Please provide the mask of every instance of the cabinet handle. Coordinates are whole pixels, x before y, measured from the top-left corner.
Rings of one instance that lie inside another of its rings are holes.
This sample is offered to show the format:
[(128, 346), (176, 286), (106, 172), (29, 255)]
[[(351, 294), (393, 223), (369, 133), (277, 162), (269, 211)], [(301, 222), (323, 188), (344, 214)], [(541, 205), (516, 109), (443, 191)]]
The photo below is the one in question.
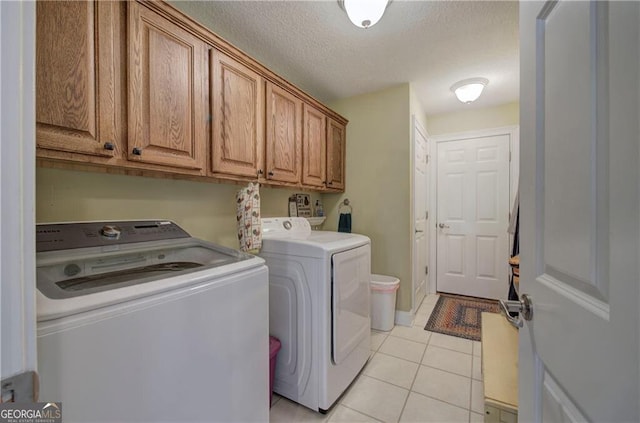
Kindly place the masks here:
[(114, 144), (110, 142), (105, 142), (103, 146), (105, 150), (113, 151), (115, 148)]
[(268, 176), (272, 177), (273, 175), (274, 177), (274, 173), (271, 171), (269, 171), (268, 174)]
[(258, 175), (262, 175), (264, 173), (262, 169), (259, 169), (257, 172)]
[(326, 185), (332, 185), (332, 182), (330, 181), (326, 183), (328, 184)]
[(134, 149), (133, 147), (132, 154), (134, 155), (138, 155), (139, 157), (142, 153), (142, 149), (141, 149), (137, 147), (135, 147)]

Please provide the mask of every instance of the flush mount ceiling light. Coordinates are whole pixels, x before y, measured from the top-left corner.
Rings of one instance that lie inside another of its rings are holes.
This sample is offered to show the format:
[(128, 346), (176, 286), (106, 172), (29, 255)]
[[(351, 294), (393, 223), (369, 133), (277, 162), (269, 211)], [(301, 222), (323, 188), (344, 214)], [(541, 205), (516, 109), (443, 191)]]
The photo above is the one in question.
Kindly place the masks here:
[(489, 82), (486, 78), (473, 78), (464, 80), (458, 82), (451, 87), (451, 91), (453, 91), (460, 102), (468, 104), (478, 99), (482, 92), (484, 88)]
[(380, 20), (384, 13), (389, 2), (389, 0), (337, 0), (346, 13), (353, 24), (361, 28), (368, 28), (376, 24)]

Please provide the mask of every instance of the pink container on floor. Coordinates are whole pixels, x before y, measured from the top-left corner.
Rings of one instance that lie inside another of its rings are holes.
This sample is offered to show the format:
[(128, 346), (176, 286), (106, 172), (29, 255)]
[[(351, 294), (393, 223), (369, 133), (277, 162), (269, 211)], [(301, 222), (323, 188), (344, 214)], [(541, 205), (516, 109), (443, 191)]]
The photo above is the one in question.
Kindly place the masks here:
[(270, 335), (269, 340), (270, 366), (270, 405), (272, 401), (273, 387), (274, 379), (277, 354), (281, 347), (281, 342), (276, 338)]

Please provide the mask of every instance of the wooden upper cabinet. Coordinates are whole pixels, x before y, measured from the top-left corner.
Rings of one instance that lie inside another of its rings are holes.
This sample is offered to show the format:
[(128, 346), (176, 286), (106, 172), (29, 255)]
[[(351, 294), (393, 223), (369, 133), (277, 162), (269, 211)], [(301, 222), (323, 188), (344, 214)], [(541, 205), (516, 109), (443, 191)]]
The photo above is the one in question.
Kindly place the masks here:
[(255, 178), (264, 175), (263, 153), (264, 137), (264, 81), (260, 75), (241, 63), (219, 51), (211, 49), (212, 128), (211, 169), (213, 173)]
[(302, 151), (302, 101), (289, 92), (270, 82), (266, 84), (266, 141), (265, 145), (266, 157), (266, 178), (269, 180), (296, 183), (300, 182), (302, 163), (301, 165)]
[(204, 175), (206, 159), (206, 111), (207, 45), (201, 40), (158, 14), (135, 2), (128, 2), (129, 51), (128, 64), (129, 86), (129, 126), (128, 159), (131, 160), (182, 168), (200, 170)]
[(117, 110), (121, 87), (118, 70), (118, 59), (120, 32), (116, 24), (120, 6), (119, 2), (67, 1), (37, 1), (36, 7), (36, 142), (39, 148), (109, 157), (114, 156), (121, 141), (121, 120)]
[(321, 187), (325, 187), (326, 167), (326, 119), (324, 113), (313, 107), (305, 103), (303, 106), (303, 163), (302, 184), (307, 185)]
[(317, 190), (344, 190), (345, 125), (343, 119), (277, 75), (163, 1), (46, 0), (36, 2), (36, 155), (46, 161), (61, 161), (74, 168), (73, 162), (117, 168), (125, 173), (178, 174), (232, 180), (256, 180), (269, 185), (297, 186)]
[(327, 188), (343, 190), (345, 186), (344, 165), (346, 141), (346, 126), (329, 118), (328, 117), (327, 132)]

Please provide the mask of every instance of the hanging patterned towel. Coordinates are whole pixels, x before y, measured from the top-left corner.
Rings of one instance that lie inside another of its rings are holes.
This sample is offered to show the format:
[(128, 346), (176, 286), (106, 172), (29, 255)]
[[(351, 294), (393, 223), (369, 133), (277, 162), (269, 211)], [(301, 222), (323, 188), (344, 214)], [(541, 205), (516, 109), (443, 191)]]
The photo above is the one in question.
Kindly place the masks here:
[(240, 190), (236, 193), (237, 209), (238, 237), (241, 250), (245, 252), (258, 253), (261, 247), (262, 241), (262, 234), (260, 212), (260, 204), (259, 183), (249, 183), (247, 187)]

